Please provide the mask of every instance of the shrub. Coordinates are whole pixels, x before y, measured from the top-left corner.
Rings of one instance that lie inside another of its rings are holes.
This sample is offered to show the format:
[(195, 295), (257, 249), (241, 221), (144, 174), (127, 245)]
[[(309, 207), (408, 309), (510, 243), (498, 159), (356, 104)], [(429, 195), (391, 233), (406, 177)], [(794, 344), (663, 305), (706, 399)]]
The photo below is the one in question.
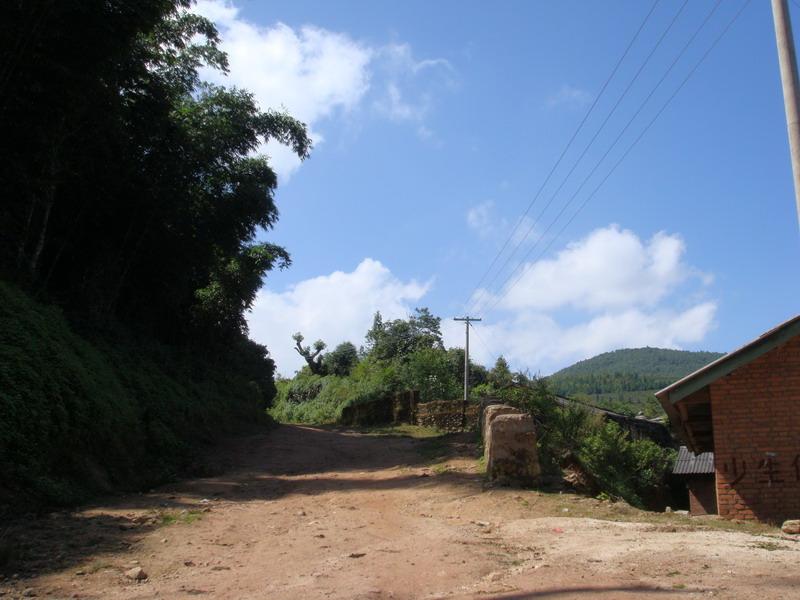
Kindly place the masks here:
[(122, 338), (114, 341), (88, 340), (76, 334), (58, 309), (38, 304), (16, 288), (0, 283), (0, 471), (4, 475), (2, 504), (43, 503), (72, 504), (92, 494), (117, 489), (136, 489), (172, 477), (191, 457), (193, 447), (242, 422), (257, 420), (267, 399), (262, 392), (262, 385), (234, 370), (209, 365), (189, 351), (184, 352), (154, 344), (146, 345)]
[(551, 475), (558, 475), (564, 467), (577, 461), (602, 492), (616, 498), (621, 498), (638, 507), (659, 505), (665, 487), (666, 477), (674, 461), (674, 450), (664, 448), (647, 439), (633, 440), (615, 423), (607, 422), (578, 404), (559, 405), (546, 380), (517, 376), (521, 379), (517, 384), (497, 390), (485, 389), (508, 403), (526, 411), (533, 416), (537, 424), (539, 458), (543, 471)]
[(623, 499), (635, 506), (644, 507), (649, 499), (657, 495), (674, 460), (674, 451), (662, 448), (650, 440), (632, 440), (616, 423), (608, 422), (597, 428), (582, 440), (577, 456), (581, 464), (606, 494)]
[(355, 346), (349, 342), (343, 342), (330, 352), (324, 355), (323, 360), (323, 366), (326, 372), (334, 375), (343, 376), (348, 376), (358, 362), (358, 352)]
[(454, 370), (446, 352), (437, 348), (424, 348), (415, 351), (408, 356), (401, 369), (401, 377), (403, 385), (408, 389), (415, 389), (420, 391), (421, 401), (426, 402), (437, 400), (451, 400), (460, 396), (460, 383), (456, 378), (456, 370)]
[[(392, 396), (399, 386), (399, 380), (394, 366), (384, 362), (365, 359), (357, 364), (349, 377), (341, 377), (334, 375), (320, 376), (301, 371), (293, 380), (286, 380), (278, 382), (278, 393), (274, 407), (269, 412), (272, 417), (281, 422), (314, 423), (321, 424), (339, 422), (346, 408), (380, 402)], [(369, 414), (369, 409), (358, 413)]]

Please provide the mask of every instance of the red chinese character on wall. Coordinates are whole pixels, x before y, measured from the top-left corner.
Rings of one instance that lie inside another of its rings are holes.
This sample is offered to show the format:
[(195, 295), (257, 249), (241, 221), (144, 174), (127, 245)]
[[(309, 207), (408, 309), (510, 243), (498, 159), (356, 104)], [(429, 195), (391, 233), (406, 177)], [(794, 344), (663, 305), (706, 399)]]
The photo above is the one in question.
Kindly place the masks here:
[(783, 479), (779, 478), (780, 472), (778, 461), (774, 453), (767, 453), (766, 457), (759, 462), (759, 469), (761, 472), (762, 477), (758, 479), (758, 482), (763, 484), (766, 483), (770, 487), (775, 483), (783, 483)]

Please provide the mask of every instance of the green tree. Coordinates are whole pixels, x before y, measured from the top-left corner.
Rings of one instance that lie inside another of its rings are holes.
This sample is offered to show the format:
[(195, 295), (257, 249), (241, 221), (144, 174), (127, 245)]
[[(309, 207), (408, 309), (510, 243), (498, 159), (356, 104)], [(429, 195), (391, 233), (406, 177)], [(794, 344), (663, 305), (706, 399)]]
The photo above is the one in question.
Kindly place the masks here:
[(458, 379), (446, 352), (437, 348), (420, 348), (407, 356), (401, 371), (402, 382), (407, 388), (419, 390), (422, 401), (445, 400), (452, 400), (458, 398), (460, 387)]
[(605, 492), (614, 497), (621, 498), (638, 507), (646, 507), (648, 498), (658, 494), (659, 488), (664, 486), (665, 479), (674, 461), (674, 450), (663, 448), (649, 440), (632, 440), (616, 423), (608, 422), (597, 428), (583, 439), (577, 454), (579, 461)]
[(417, 350), (428, 348), (444, 349), (440, 327), (441, 319), (432, 315), (428, 308), (416, 308), (413, 314), (406, 320), (400, 319), (384, 322), (380, 312), (376, 313), (373, 320), (373, 325), (366, 335), (367, 348), (370, 355), (379, 360), (387, 360), (404, 359)]
[(334, 350), (324, 355), (323, 360), (323, 365), (327, 373), (333, 374), (339, 376), (348, 376), (359, 361), (357, 348), (351, 342), (343, 342), (337, 346)]
[(492, 369), (488, 372), (487, 379), (495, 388), (502, 389), (512, 385), (514, 379), (508, 363), (504, 357), (500, 355), (497, 359)]
[(0, 21), (0, 62), (26, 68), (12, 68), (0, 91), (0, 183), (8, 200), (0, 208), (5, 233), (0, 240), (0, 272), (96, 321), (120, 320), (131, 328), (170, 343), (196, 343), (223, 348), (247, 331), (244, 318), (267, 271), (290, 264), (286, 249), (256, 241), (257, 234), (273, 227), (279, 214), (273, 200), (277, 180), (266, 159), (252, 154), (265, 141), (274, 140), (288, 145), (303, 159), (312, 147), (304, 125), (283, 113), (260, 110), (249, 92), (202, 84), (198, 74), (200, 66), (225, 70), (227, 62), (212, 22), (187, 11), (189, 0), (34, 1), (5, 3)]
[[(456, 380), (463, 387), (464, 371), (464, 348), (447, 348), (447, 357), (450, 368)], [(488, 374), (487, 370), (481, 365), (474, 362), (470, 359), (469, 380), (471, 389), (486, 383)]]
[(296, 332), (292, 337), (295, 342), (295, 349), (305, 360), (311, 373), (318, 375), (326, 375), (326, 370), (323, 361), (322, 353), (327, 346), (321, 339), (314, 342), (313, 347), (303, 346), (304, 337), (300, 332)]

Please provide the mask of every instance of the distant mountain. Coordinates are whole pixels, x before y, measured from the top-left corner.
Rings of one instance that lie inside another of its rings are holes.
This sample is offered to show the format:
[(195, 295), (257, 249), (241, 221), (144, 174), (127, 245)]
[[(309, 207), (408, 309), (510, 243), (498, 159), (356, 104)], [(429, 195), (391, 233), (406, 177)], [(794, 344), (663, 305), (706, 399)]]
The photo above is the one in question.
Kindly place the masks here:
[(634, 349), (623, 349), (601, 354), (561, 370), (547, 378), (556, 393), (584, 400), (609, 409), (629, 414), (643, 413), (649, 416), (663, 415), (659, 404), (652, 394), (658, 390), (720, 357), (721, 353), (700, 351), (696, 352), (645, 347)]

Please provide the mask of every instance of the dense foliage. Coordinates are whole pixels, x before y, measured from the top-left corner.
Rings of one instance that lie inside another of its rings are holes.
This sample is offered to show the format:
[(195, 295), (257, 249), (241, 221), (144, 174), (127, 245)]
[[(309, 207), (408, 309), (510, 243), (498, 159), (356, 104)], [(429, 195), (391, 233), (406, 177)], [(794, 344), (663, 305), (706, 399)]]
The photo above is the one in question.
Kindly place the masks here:
[[(419, 390), (422, 401), (459, 399), (463, 393), (464, 351), (459, 348), (445, 349), (442, 339), (440, 318), (433, 316), (427, 308), (418, 308), (408, 318), (385, 321), (379, 313), (375, 314), (372, 326), (365, 336), (365, 345), (359, 353), (351, 342), (342, 343), (332, 351), (325, 353), (326, 344), (320, 339), (311, 347), (302, 345), (304, 338), (300, 332), (294, 335), (297, 350), (308, 363), (293, 378), (277, 382), (278, 394), (271, 415), (282, 421), (326, 423), (339, 421), (346, 407), (384, 400), (396, 392), (410, 389)], [(488, 375), (486, 368), (470, 362), (470, 381), (473, 386), (480, 386), (486, 383)]]
[(255, 359), (256, 372), (251, 371), (246, 362), (217, 360), (213, 363), (154, 342), (147, 343), (124, 336), (88, 341), (75, 333), (59, 309), (32, 302), (24, 292), (0, 282), (0, 472), (4, 473), (0, 491), (0, 504), (18, 505), (24, 502), (29, 509), (38, 502), (71, 504), (93, 493), (148, 486), (172, 476), (193, 459), (193, 445), (233, 428), (245, 420), (254, 421), (263, 410), (265, 393), (254, 381), (263, 375)]
[(311, 146), (304, 126), (283, 113), (260, 111), (249, 92), (203, 84), (198, 77), (199, 66), (226, 69), (226, 56), (217, 48), (218, 36), (212, 22), (186, 11), (188, 0), (5, 2), (0, 23), (0, 63), (13, 67), (4, 72), (0, 101), (0, 183), (2, 187), (0, 261), (1, 272), (89, 319), (103, 323), (113, 320), (169, 343), (228, 344), (246, 331), (245, 315), (267, 271), (289, 265), (288, 252), (277, 245), (255, 241), (258, 232), (271, 228), (279, 217), (273, 196), (277, 181), (265, 158), (251, 155), (267, 139), (288, 144), (303, 158)]
[[(243, 411), (229, 405), (235, 395), (251, 421), (273, 399), (273, 364), (265, 348), (248, 339), (245, 316), (268, 271), (290, 265), (286, 249), (262, 240), (279, 218), (273, 198), (278, 179), (265, 158), (254, 153), (268, 140), (286, 144), (303, 159), (311, 147), (305, 126), (282, 112), (262, 110), (247, 91), (204, 84), (198, 74), (200, 68), (227, 69), (214, 24), (188, 11), (190, 0), (11, 0), (0, 7), (0, 188), (0, 275), (37, 299), (61, 306), (71, 325), (55, 318), (18, 322), (7, 312), (0, 332), (8, 362), (4, 361), (0, 408), (9, 420), (0, 429), (0, 463), (21, 461), (19, 475), (50, 472), (48, 453), (68, 438), (91, 443), (93, 457), (107, 447), (109, 465), (117, 465), (116, 445), (128, 445), (133, 466), (147, 454), (172, 465), (175, 446), (188, 442), (190, 430), (204, 419), (226, 421), (218, 408), (233, 416)], [(246, 377), (248, 386), (226, 386), (213, 374), (231, 365), (231, 377)], [(149, 352), (137, 348), (160, 348), (153, 363), (143, 362), (141, 378), (132, 375), (134, 362)], [(22, 443), (31, 445), (29, 461), (19, 454)], [(38, 430), (30, 429), (38, 418), (44, 419)], [(38, 387), (32, 372), (43, 376)], [(158, 417), (162, 409), (175, 417)]]
[(545, 473), (559, 478), (563, 469), (578, 466), (590, 479), (590, 488), (612, 498), (620, 498), (638, 507), (656, 507), (661, 504), (666, 485), (666, 479), (674, 462), (674, 450), (662, 447), (650, 440), (644, 439), (632, 440), (616, 423), (608, 422), (590, 413), (578, 403), (562, 405), (556, 402), (547, 380), (527, 377), (523, 374), (516, 374), (513, 385), (495, 390), (495, 395), (509, 404), (519, 407), (533, 416), (537, 424), (539, 459)]
[(675, 450), (662, 448), (648, 439), (631, 440), (614, 422), (607, 422), (597, 426), (581, 439), (576, 455), (583, 468), (592, 476), (599, 487), (608, 495), (624, 499), (634, 506), (644, 507), (651, 503), (663, 490), (666, 478), (674, 464)]
[[(377, 313), (366, 337), (366, 346), (357, 354), (352, 344), (346, 343), (324, 355), (326, 345), (320, 340), (311, 348), (302, 346), (303, 334), (295, 334), (298, 347), (308, 364), (292, 378), (278, 381), (278, 397), (270, 414), (281, 421), (316, 423), (352, 422), (344, 418), (349, 407), (372, 404), (378, 406), (396, 391), (418, 390), (422, 401), (459, 399), (462, 391), (464, 350), (459, 348), (444, 349), (439, 320), (426, 309), (418, 309), (409, 318), (386, 321)], [(563, 405), (557, 402), (548, 380), (512, 371), (504, 358), (500, 356), (490, 370), (478, 365), (470, 365), (473, 400), (488, 397), (501, 400), (532, 414), (537, 425), (539, 459), (546, 476), (560, 480), (563, 470), (577, 466), (590, 478), (593, 491), (615, 498), (621, 498), (637, 506), (656, 506), (674, 457), (672, 450), (663, 448), (648, 440), (631, 440), (615, 423), (607, 423), (577, 403)], [(374, 414), (365, 410), (356, 413), (368, 419)]]
[(641, 411), (648, 416), (661, 416), (663, 413), (653, 393), (720, 357), (721, 353), (684, 351), (654, 348), (623, 349), (605, 353), (577, 363), (559, 371), (548, 378), (556, 393), (589, 401), (599, 406), (627, 414), (635, 414)]

